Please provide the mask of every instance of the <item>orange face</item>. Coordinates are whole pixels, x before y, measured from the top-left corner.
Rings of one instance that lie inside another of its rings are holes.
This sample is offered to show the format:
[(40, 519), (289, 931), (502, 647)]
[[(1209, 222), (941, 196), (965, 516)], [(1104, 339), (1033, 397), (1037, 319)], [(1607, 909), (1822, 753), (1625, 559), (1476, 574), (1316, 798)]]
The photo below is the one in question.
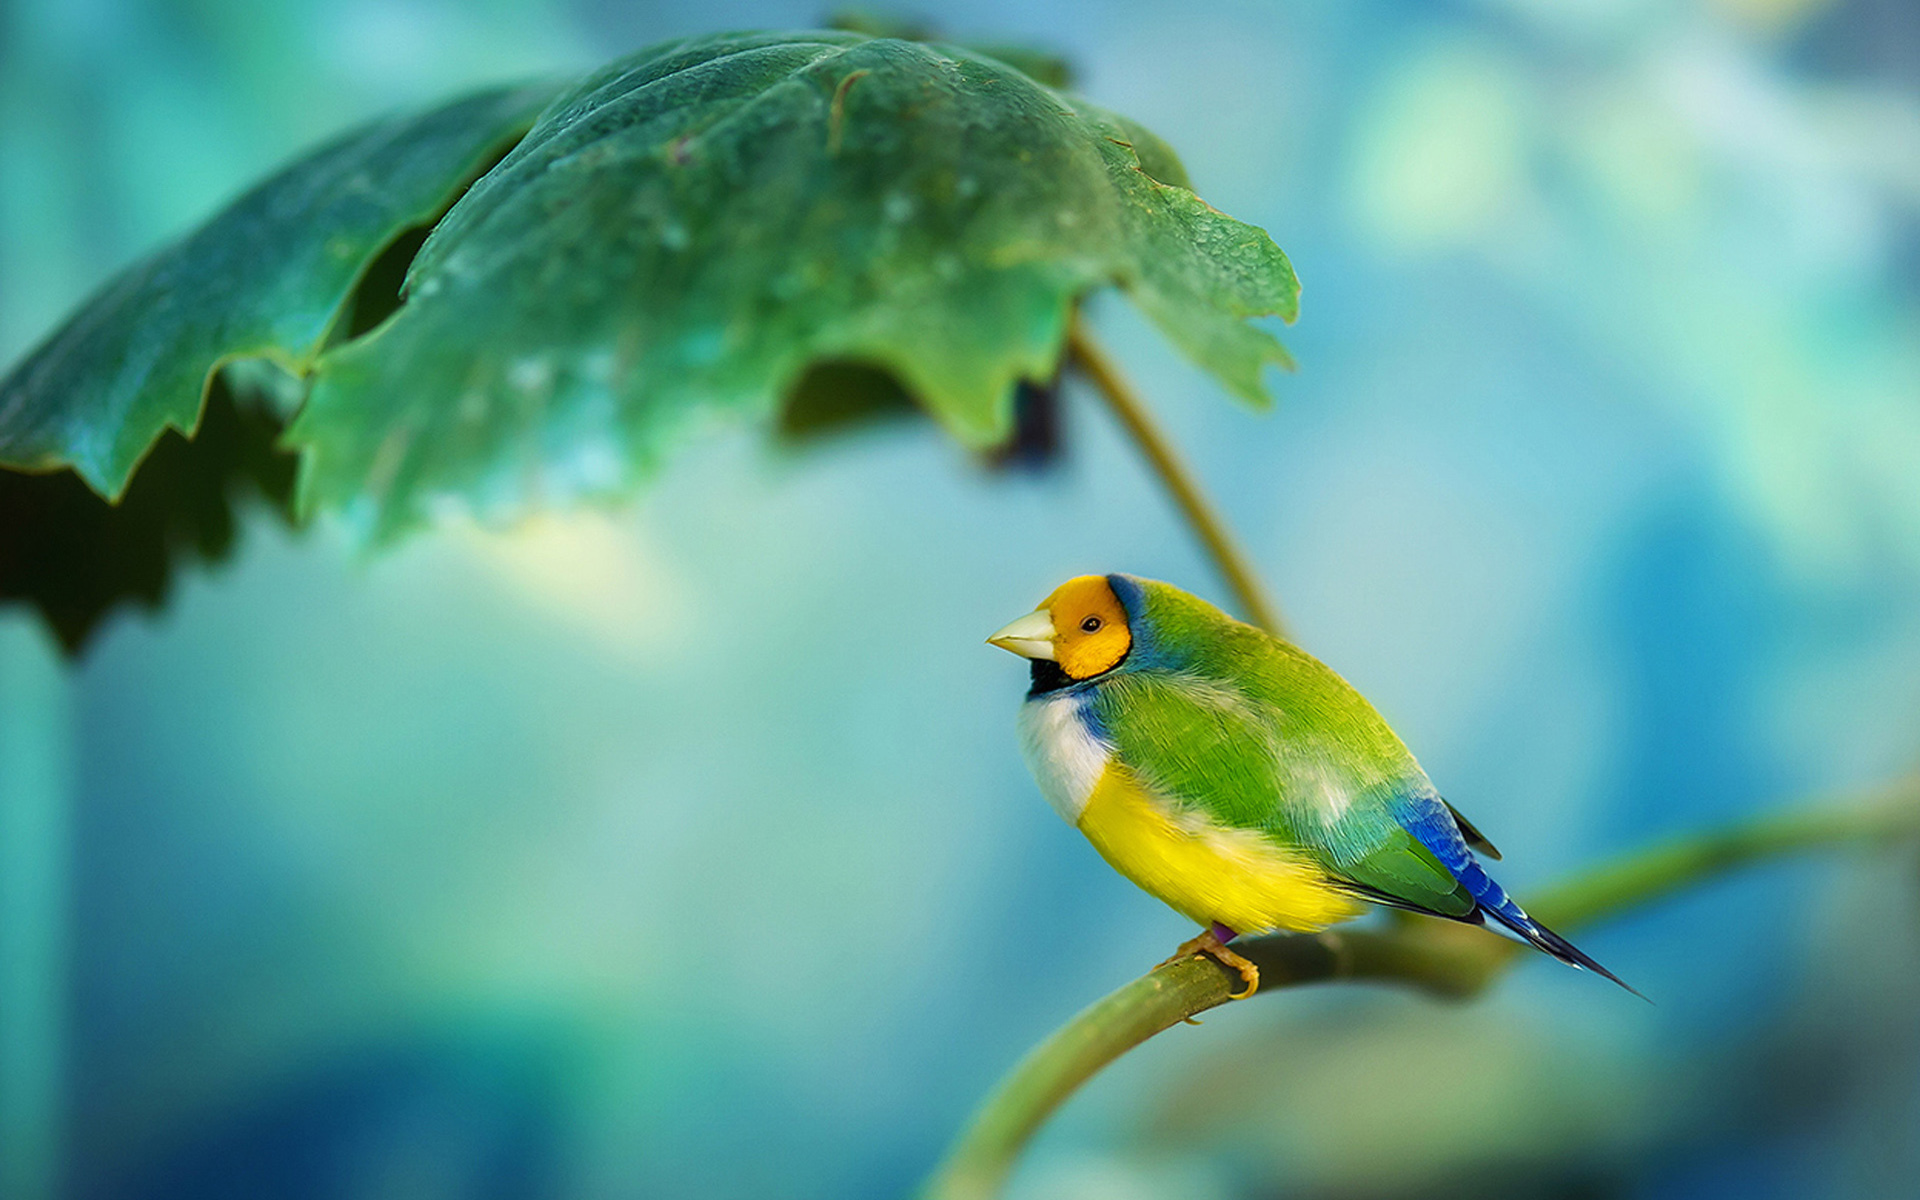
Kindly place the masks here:
[(1060, 586), (1043, 602), (1055, 631), (1055, 660), (1069, 678), (1083, 681), (1116, 666), (1131, 650), (1132, 640), (1126, 613), (1104, 576), (1091, 575), (1074, 578)]

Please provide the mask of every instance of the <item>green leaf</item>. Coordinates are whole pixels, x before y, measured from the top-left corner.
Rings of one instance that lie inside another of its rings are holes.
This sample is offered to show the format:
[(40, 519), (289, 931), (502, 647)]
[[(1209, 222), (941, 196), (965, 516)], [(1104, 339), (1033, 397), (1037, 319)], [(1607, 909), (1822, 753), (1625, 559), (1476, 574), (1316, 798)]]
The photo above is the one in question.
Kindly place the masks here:
[[(966, 42), (967, 48), (1010, 66), (1036, 81), (1056, 89), (1067, 89), (1073, 81), (1072, 65), (1060, 55), (1028, 45), (992, 42)], [(892, 38), (922, 42), (942, 41), (931, 24), (923, 20), (902, 16), (896, 13), (879, 13), (855, 8), (836, 11), (827, 21), (828, 28), (876, 38)]]
[[(197, 428), (209, 382), (223, 362), (268, 357), (298, 375), (310, 368), (362, 274), (382, 247), (445, 210), (462, 188), (523, 134), (557, 89), (542, 86), (491, 90), (420, 115), (377, 122), (343, 136), (259, 185), (191, 235), (121, 272), (0, 383), (0, 465), (42, 472), (71, 466), (97, 493), (118, 499), (139, 461), (167, 428), (190, 432)], [(282, 388), (278, 414), (284, 421), (305, 392)]]
[[(164, 430), (195, 430), (211, 380), (225, 367), (269, 359), (286, 373), (267, 393), (267, 416), (295, 420), (281, 444), (299, 456), (299, 509), (341, 509), (365, 535), (389, 535), (448, 503), (508, 516), (536, 503), (625, 490), (692, 425), (773, 413), (811, 370), (836, 363), (892, 379), (970, 447), (1007, 441), (1016, 382), (1053, 378), (1070, 309), (1091, 289), (1123, 287), (1181, 348), (1238, 394), (1259, 402), (1263, 366), (1287, 361), (1283, 348), (1247, 317), (1294, 314), (1298, 286), (1284, 256), (1265, 234), (1201, 203), (1171, 150), (1136, 124), (1043, 85), (996, 57), (954, 47), (836, 32), (713, 36), (644, 50), (585, 79), (534, 121), (551, 89), (500, 90), (350, 134), (264, 183), (184, 241), (127, 270), (0, 384), (0, 465), (44, 472), (71, 466), (96, 492), (116, 498)], [(842, 427), (889, 410), (885, 389), (813, 412), (818, 428)], [(12, 490), (9, 512), (70, 511)], [(51, 595), (63, 587), (15, 580), (12, 594)]]
[(1297, 284), (1286, 258), (1263, 231), (1220, 214), (1190, 192), (1172, 151), (1130, 122), (1042, 85), (997, 60), (955, 47), (830, 32), (715, 36), (658, 46), (607, 66), (554, 103), (520, 144), (452, 208), (411, 267), (406, 304), (383, 326), (320, 357), (314, 390), (287, 436), (302, 457), (299, 505), (343, 511), (363, 535), (385, 537), (452, 503), (491, 516), (626, 489), (688, 429), (727, 416), (767, 417), (814, 363), (862, 362), (891, 374), (964, 444), (984, 448), (1008, 436), (1014, 382), (1053, 376), (1071, 308), (1089, 290), (1117, 283), (1182, 349), (1239, 395), (1261, 402), (1263, 365), (1288, 361), (1277, 341), (1246, 318), (1295, 315)]

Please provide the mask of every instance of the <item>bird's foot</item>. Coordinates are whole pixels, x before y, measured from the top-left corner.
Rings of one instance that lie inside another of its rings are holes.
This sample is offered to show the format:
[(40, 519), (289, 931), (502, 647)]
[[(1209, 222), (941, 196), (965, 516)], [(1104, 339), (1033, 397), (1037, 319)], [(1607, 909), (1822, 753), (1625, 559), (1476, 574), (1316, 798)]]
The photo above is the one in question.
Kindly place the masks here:
[(1237, 1000), (1248, 998), (1257, 991), (1259, 984), (1259, 969), (1253, 962), (1229, 948), (1211, 927), (1198, 936), (1182, 944), (1173, 955), (1158, 965), (1155, 970), (1193, 957), (1209, 957), (1239, 974), (1246, 986), (1243, 991), (1228, 994), (1230, 999)]

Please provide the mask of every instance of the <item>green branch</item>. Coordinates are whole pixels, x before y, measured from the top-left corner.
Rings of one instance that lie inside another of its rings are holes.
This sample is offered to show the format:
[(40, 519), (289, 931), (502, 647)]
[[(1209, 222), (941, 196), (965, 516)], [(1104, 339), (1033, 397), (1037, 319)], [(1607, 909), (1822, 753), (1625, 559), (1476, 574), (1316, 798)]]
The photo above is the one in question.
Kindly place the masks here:
[[(1226, 1002), (1240, 976), (1210, 959), (1191, 958), (1156, 969), (1093, 1004), (1026, 1056), (991, 1094), (924, 1188), (922, 1200), (982, 1200), (997, 1195), (1018, 1156), (1036, 1131), (1080, 1085), (1128, 1050), (1173, 1025)], [(1542, 894), (1526, 908), (1548, 924), (1566, 931), (1635, 908), (1742, 866), (1800, 851), (1864, 842), (1885, 842), (1920, 834), (1920, 779), (1912, 777), (1866, 800), (1759, 817), (1724, 829), (1690, 835), (1621, 856)], [(1378, 929), (1261, 937), (1235, 946), (1261, 968), (1260, 996), (1303, 984), (1340, 980), (1392, 981), (1447, 996), (1469, 996), (1486, 986), (1521, 950), (1513, 943), (1472, 927), (1434, 919), (1407, 918)]]
[(1069, 330), (1068, 357), (1101, 395), (1162, 484), (1225, 581), (1247, 620), (1279, 636), (1285, 636), (1285, 626), (1274, 603), (1268, 598), (1251, 563), (1223, 518), (1148, 408), (1103, 349), (1091, 337), (1082, 318), (1076, 316)]

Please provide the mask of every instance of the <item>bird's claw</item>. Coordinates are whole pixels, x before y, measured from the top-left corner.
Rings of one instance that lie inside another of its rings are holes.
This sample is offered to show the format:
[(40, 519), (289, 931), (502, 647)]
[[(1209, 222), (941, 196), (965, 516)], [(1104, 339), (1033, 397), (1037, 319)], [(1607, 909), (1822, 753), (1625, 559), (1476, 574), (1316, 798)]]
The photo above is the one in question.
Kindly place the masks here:
[(1245, 990), (1228, 994), (1230, 1000), (1243, 1000), (1255, 994), (1259, 986), (1259, 969), (1253, 962), (1229, 948), (1210, 928), (1200, 935), (1182, 944), (1175, 953), (1155, 968), (1164, 967), (1191, 958), (1200, 957), (1211, 958), (1229, 969), (1238, 973), (1246, 985)]

